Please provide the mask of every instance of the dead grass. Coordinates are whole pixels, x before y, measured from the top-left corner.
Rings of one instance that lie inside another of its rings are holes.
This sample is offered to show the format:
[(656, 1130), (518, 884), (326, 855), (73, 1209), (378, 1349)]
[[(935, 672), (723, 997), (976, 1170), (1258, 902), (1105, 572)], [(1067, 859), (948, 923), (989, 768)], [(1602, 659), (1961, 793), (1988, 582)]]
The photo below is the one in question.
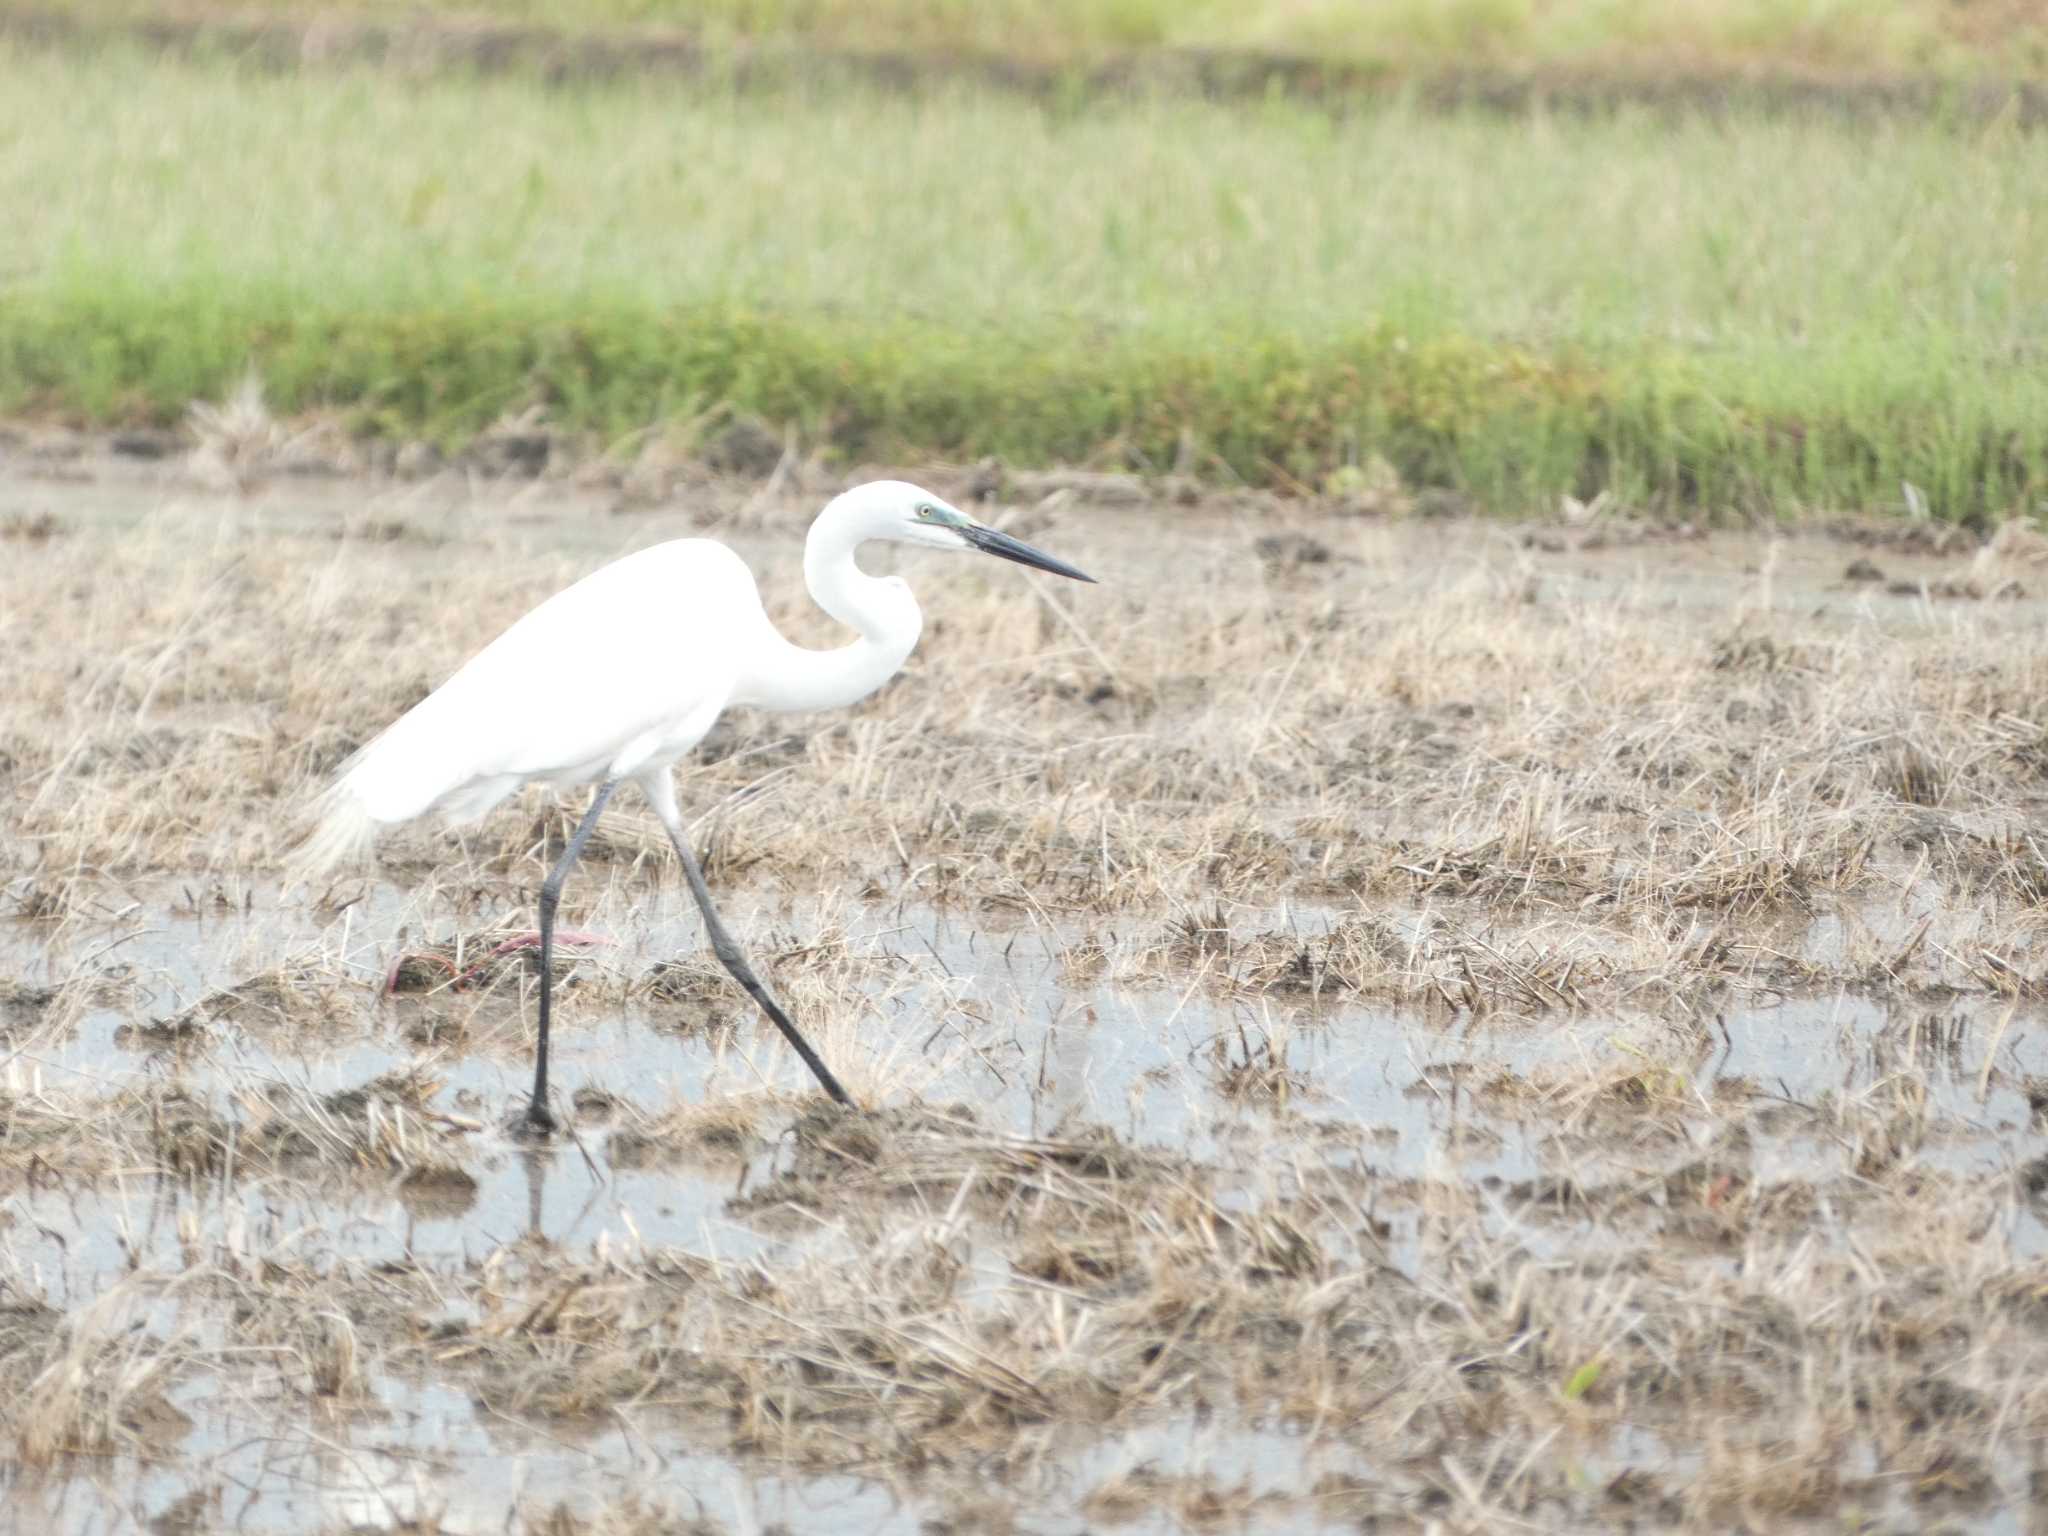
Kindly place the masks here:
[[(577, 1152), (512, 1154), (492, 1127), (506, 1106), (450, 1092), (476, 1056), (524, 1057), (532, 893), (575, 808), (529, 805), (461, 835), (409, 828), (385, 844), (383, 871), (418, 894), (394, 919), (361, 876), (319, 891), (277, 890), (298, 804), (343, 756), (519, 610), (600, 555), (702, 524), (766, 555), (770, 608), (815, 643), (786, 561), (819, 486), (798, 501), (719, 486), (654, 522), (605, 522), (614, 488), (503, 482), (483, 502), (434, 479), (328, 503), (286, 474), (232, 497), (174, 489), (128, 526), (72, 506), (0, 564), (0, 635), (15, 656), (15, 705), (0, 727), (9, 974), (0, 977), (0, 1439), (32, 1465), (192, 1445), (188, 1383), (212, 1413), (339, 1434), (431, 1386), (506, 1433), (644, 1445), (804, 1478), (859, 1478), (953, 1529), (997, 1529), (1052, 1508), (1107, 1528), (1163, 1509), (1192, 1530), (1320, 1520), (1448, 1529), (1719, 1529), (1989, 1519), (2048, 1474), (2048, 1275), (2040, 1261), (2045, 1076), (2022, 1046), (2048, 982), (2042, 950), (2048, 641), (2032, 602), (1898, 595), (1841, 574), (1853, 554), (1832, 536), (1692, 538), (1584, 507), (1537, 531), (1377, 520), (1259, 500), (1109, 511), (1061, 487), (1008, 522), (1105, 578), (1082, 598), (995, 571), (920, 567), (928, 633), (906, 677), (843, 718), (729, 721), (683, 780), (715, 881), (771, 982), (873, 1113), (846, 1116), (749, 1061), (750, 1013), (707, 958), (591, 941), (564, 948), (561, 1029), (570, 1045), (624, 1011), (711, 1059), (718, 1091), (664, 1102), (632, 1060), (604, 1061), (571, 1086)], [(1081, 1009), (1132, 999), (1134, 1026), (1182, 1052), (1134, 1080), (1202, 1106), (1184, 1137), (1086, 1100), (1021, 1130), (1006, 1098), (957, 1104), (962, 1081), (1019, 1091), (1025, 1022), (911, 929), (893, 947), (856, 935), (935, 905), (990, 957), (1028, 940)], [(598, 1178), (703, 1190), (749, 1243), (678, 1247), (627, 1224), (557, 1241), (543, 1184), (585, 1157)], [(307, 912), (324, 937), (246, 943), (220, 983), (181, 992), (101, 946), (166, 903), (220, 924)], [(594, 933), (671, 878), (659, 828), (630, 804), (606, 822), (563, 918)], [(34, 1246), (50, 1198), (116, 1200), (147, 1184), (175, 1238), (154, 1246), (124, 1205), (114, 1270)], [(511, 1528), (595, 1534), (720, 1528), (719, 1514), (621, 1494), (615, 1505), (526, 1497)], [(1803, 1079), (1789, 1056), (1722, 1068), (1760, 1012), (1868, 1004), (1883, 1022), (1810, 1027), (1799, 1048), (1858, 1067)], [(470, 1235), (456, 1257), (358, 1256), (326, 1233), (387, 1202)], [(1300, 1467), (1178, 1460), (1157, 1446), (1198, 1433), (1282, 1436)], [(1973, 557), (1898, 544), (1855, 555), (1933, 580)], [(118, 1071), (97, 1080), (64, 1052), (119, 1019)], [(525, 1232), (492, 1192), (508, 1170), (534, 1182)], [(1402, 1085), (1361, 1112), (1342, 1074), (1362, 1068)], [(1327, 559), (1264, 559), (1259, 540), (1311, 539)], [(1119, 1462), (1074, 1459), (1115, 1437), (1138, 1447)], [(432, 1503), (392, 1515), (440, 1529)]]
[(79, 1094), (35, 1081), (16, 1091), (0, 1090), (0, 1173), (33, 1182), (44, 1176), (89, 1182), (116, 1176), (223, 1177), (284, 1171), (392, 1175), (428, 1182), (460, 1177), (466, 1139), (482, 1128), (479, 1122), (430, 1107), (440, 1085), (415, 1071), (387, 1075), (359, 1086), (325, 1093), (297, 1084), (263, 1080), (252, 1074), (225, 1074), (217, 1091), (203, 1093), (178, 1083), (147, 1083), (109, 1095)]
[[(694, 808), (725, 808), (707, 832), (711, 869), (728, 884), (760, 870), (793, 881), (1040, 914), (1093, 916), (1269, 900), (1283, 892), (1628, 916), (1649, 910), (1746, 917), (1885, 890), (1903, 846), (1934, 847), (1933, 879), (2027, 879), (2031, 850), (2005, 837), (2036, 783), (2045, 659), (2016, 635), (1990, 653), (1962, 631), (1901, 644), (1882, 624), (1842, 617), (1796, 638), (1792, 616), (1762, 611), (1772, 577), (1671, 622), (1678, 584), (1640, 572), (1605, 592), (1547, 595), (1528, 555), (1414, 582), (1401, 535), (1339, 522), (1324, 532), (1337, 557), (1261, 579), (1226, 527), (1212, 527), (1168, 587), (1115, 579), (1087, 603), (971, 572), (925, 583), (933, 638), (898, 686), (837, 721), (734, 720), (709, 744), (687, 783)], [(216, 503), (200, 529), (173, 510), (121, 540), (50, 540), (11, 564), (6, 601), (21, 687), (4, 764), (19, 817), (10, 894), (21, 912), (60, 917), (93, 880), (158, 871), (238, 875), (280, 864), (303, 792), (498, 626), (588, 560), (495, 561), (481, 548), (447, 560), (352, 542), (327, 551), (249, 542)], [(453, 883), (512, 872), (535, 879), (560, 822), (498, 818), (469, 838), (466, 871), (432, 830), (391, 839), (385, 862)], [(668, 862), (652, 819), (627, 805), (593, 854), (629, 870)], [(1089, 522), (1054, 505), (1013, 521), (1070, 547)], [(826, 633), (774, 571), (777, 615), (808, 637)], [(769, 549), (786, 549), (802, 510), (777, 507)], [(742, 536), (767, 514), (742, 507), (722, 524)], [(1646, 560), (1684, 560), (1683, 545), (1644, 546)]]
[(58, 1457), (100, 1455), (175, 1439), (189, 1421), (168, 1399), (167, 1390), (181, 1363), (176, 1345), (134, 1324), (140, 1288), (123, 1284), (67, 1318), (34, 1302), (8, 1307), (0, 1316), (0, 1380), (4, 1380), (6, 1405), (0, 1412), (0, 1434), (12, 1438), (15, 1457), (29, 1467), (46, 1466)]
[[(1618, 1522), (1647, 1502), (1665, 1523), (1704, 1529), (1822, 1517), (1845, 1506), (1982, 1511), (2048, 1428), (2042, 1276), (1986, 1238), (1999, 1216), (1994, 1193), (1896, 1168), (1770, 1191), (1688, 1172), (1653, 1199), (1729, 1262), (1700, 1265), (1684, 1243), (1618, 1240), (1641, 1227), (1612, 1192), (1510, 1208), (1437, 1184), (1375, 1196), (1380, 1215), (1410, 1226), (1401, 1257), (1359, 1230), (1364, 1177), (1320, 1189), (1277, 1176), (1258, 1201), (1221, 1200), (1214, 1170), (1097, 1141), (1019, 1140), (928, 1115), (862, 1121), (822, 1110), (797, 1125), (793, 1166), (763, 1200), (834, 1198), (803, 1253), (770, 1266), (652, 1250), (577, 1263), (541, 1244), (504, 1249), (442, 1289), (475, 1310), (476, 1324), (423, 1323), (417, 1279), (310, 1273), (273, 1263), (219, 1284), (253, 1340), (276, 1348), (278, 1386), (306, 1398), (344, 1397), (365, 1368), (461, 1381), (509, 1421), (568, 1423), (617, 1415), (788, 1468), (894, 1468), (934, 1489), (1027, 1485), (1063, 1431), (1228, 1413), (1371, 1447), (1385, 1474), (1316, 1491), (1340, 1510), (1434, 1512), (1461, 1528)], [(1104, 1522), (1161, 1499), (1194, 1524), (1298, 1508), (1309, 1494), (1138, 1464), (1088, 1490), (1086, 1508)], [(1601, 1474), (1616, 1439), (1658, 1442), (1690, 1472)], [(1816, 1220), (1852, 1223), (1850, 1249), (1817, 1240)], [(1561, 1253), (1539, 1239), (1550, 1224), (1575, 1237)], [(334, 1299), (332, 1315), (309, 1313), (311, 1295)]]

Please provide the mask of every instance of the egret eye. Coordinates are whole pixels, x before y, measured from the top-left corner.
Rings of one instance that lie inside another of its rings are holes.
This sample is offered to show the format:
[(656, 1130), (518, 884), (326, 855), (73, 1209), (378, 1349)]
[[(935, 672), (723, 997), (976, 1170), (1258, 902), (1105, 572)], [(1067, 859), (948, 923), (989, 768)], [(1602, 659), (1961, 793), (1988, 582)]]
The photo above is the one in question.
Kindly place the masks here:
[(917, 516), (922, 519), (929, 520), (935, 516), (935, 509), (929, 505), (920, 505), (917, 510)]

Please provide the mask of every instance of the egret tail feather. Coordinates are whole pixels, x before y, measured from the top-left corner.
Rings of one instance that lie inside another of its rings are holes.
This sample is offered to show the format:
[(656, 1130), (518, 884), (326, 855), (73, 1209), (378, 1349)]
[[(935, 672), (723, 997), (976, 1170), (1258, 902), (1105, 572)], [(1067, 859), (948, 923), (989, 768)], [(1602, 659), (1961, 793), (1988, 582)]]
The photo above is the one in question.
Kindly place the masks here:
[(309, 835), (289, 855), (289, 867), (293, 880), (316, 880), (366, 852), (380, 826), (345, 780), (327, 789), (316, 802), (317, 821)]

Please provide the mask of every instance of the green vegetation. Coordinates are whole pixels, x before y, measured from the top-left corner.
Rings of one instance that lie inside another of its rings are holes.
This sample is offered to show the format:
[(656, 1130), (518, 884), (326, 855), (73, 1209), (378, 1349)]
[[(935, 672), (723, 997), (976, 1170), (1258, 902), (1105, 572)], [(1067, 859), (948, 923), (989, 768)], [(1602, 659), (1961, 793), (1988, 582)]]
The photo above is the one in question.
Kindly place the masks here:
[[(992, 53), (1056, 64), (1157, 47), (1278, 52), (1399, 70), (1565, 67), (1661, 74), (1763, 69), (1813, 75), (1892, 73), (2038, 75), (2048, 70), (2048, 18), (2026, 4), (1963, 4), (1951, 0), (1663, 0), (1652, 6), (1633, 0), (1357, 0), (469, 0), (424, 8), (413, 0), (238, 0), (223, 12), (413, 23), (425, 12), (578, 31), (595, 26), (686, 31), (713, 45), (738, 40), (798, 40), (810, 46), (919, 53)], [(143, 0), (69, 0), (55, 8), (89, 20), (162, 16), (163, 6)]]
[(1911, 478), (1942, 512), (2003, 511), (2048, 480), (2047, 265), (2038, 258), (2048, 155), (2011, 125), (1601, 115), (1527, 118), (1151, 99), (1064, 105), (938, 89), (897, 96), (850, 88), (747, 95), (648, 81), (552, 88), (526, 80), (345, 71), (275, 75), (116, 50), (1, 54), (0, 409), (54, 411), (92, 420), (169, 419), (255, 363), (279, 408), (347, 407), (367, 429), (454, 439), (539, 400), (558, 424), (607, 438), (718, 403), (788, 422), (845, 451), (1076, 460), (1106, 451), (1164, 467), (1183, 447), (1255, 481), (1307, 480), (1377, 451), (1414, 483), (1459, 485), (1497, 503), (1601, 487), (1694, 500), (1884, 501)]

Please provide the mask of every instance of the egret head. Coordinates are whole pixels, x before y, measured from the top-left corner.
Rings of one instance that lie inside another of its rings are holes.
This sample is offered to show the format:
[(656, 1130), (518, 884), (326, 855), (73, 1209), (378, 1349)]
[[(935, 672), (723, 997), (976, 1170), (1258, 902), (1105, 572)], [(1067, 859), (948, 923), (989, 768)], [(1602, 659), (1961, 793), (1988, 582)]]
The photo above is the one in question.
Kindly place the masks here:
[(858, 499), (865, 536), (924, 547), (957, 551), (976, 551), (1088, 583), (1094, 579), (1070, 565), (982, 523), (922, 488), (901, 481), (878, 481), (849, 492), (845, 499)]

